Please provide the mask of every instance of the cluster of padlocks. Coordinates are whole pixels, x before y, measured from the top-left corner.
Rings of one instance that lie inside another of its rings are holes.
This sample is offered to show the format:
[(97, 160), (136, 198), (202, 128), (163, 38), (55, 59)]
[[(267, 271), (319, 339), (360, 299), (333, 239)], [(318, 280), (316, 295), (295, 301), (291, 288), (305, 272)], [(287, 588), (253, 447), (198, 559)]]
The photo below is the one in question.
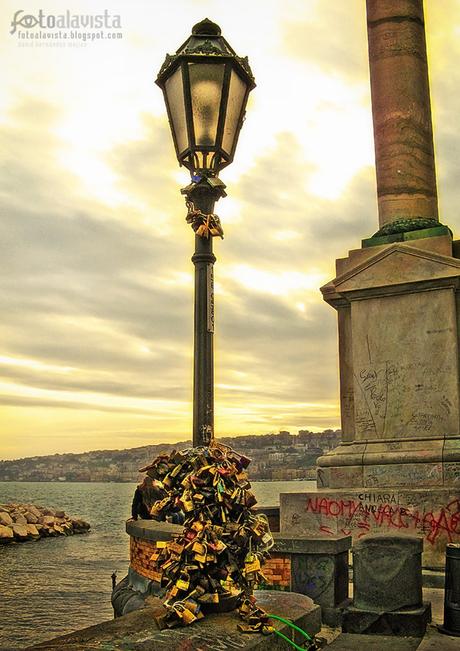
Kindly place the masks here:
[(145, 470), (158, 486), (166, 491), (166, 497), (155, 502), (151, 509), (152, 519), (163, 520), (173, 513), (183, 512), (185, 520), (182, 533), (173, 537), (170, 541), (158, 541), (151, 557), (152, 578), (161, 587), (167, 614), (165, 620), (168, 626), (187, 625), (203, 617), (205, 613), (237, 609), (245, 623), (239, 625), (240, 630), (247, 632), (270, 632), (267, 614), (257, 607), (253, 593), (254, 586), (263, 581), (262, 566), (273, 543), (267, 517), (251, 510), (257, 502), (246, 472), (250, 459), (224, 446), (215, 443), (208, 447), (200, 447), (158, 456)]

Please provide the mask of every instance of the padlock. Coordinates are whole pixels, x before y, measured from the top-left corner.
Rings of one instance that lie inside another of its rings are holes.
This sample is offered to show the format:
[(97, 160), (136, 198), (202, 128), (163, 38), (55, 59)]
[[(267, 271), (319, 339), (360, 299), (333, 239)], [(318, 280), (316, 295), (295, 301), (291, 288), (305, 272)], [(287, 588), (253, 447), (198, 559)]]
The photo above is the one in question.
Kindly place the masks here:
[(176, 587), (180, 590), (186, 591), (189, 589), (190, 583), (190, 577), (187, 573), (183, 572), (180, 577), (176, 582)]
[(168, 549), (172, 552), (176, 554), (181, 555), (183, 551), (185, 546), (175, 541), (173, 541), (168, 544)]
[(199, 563), (205, 564), (206, 563), (207, 555), (205, 554), (195, 554), (194, 556), (194, 560)]
[(205, 554), (206, 552), (206, 547), (203, 543), (199, 541), (195, 541), (192, 546), (192, 551), (198, 554)]
[(249, 562), (245, 560), (245, 566), (242, 572), (246, 575), (256, 572), (260, 569), (261, 565), (260, 566), (260, 561), (255, 556), (253, 561)]

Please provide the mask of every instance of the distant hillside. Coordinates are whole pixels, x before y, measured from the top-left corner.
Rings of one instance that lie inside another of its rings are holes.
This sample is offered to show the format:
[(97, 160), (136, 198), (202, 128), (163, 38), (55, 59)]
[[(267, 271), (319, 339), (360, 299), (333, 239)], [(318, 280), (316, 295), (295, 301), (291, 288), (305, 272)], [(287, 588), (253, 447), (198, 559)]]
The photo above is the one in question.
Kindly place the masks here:
[[(160, 454), (169, 452), (174, 449), (183, 449), (191, 446), (191, 440), (172, 444), (159, 444), (121, 450), (102, 450), (76, 454), (72, 453), (30, 457), (11, 461), (0, 461), (0, 481), (16, 481), (121, 482), (136, 482), (142, 477), (138, 470), (149, 463)], [(339, 444), (340, 438), (340, 430), (326, 430), (321, 433), (314, 433), (301, 429), (297, 435), (292, 435), (288, 432), (280, 432), (279, 434), (253, 435), (238, 437), (225, 437), (219, 440), (223, 443), (243, 452), (251, 458), (250, 473), (252, 479), (279, 480), (313, 478), (316, 458)]]

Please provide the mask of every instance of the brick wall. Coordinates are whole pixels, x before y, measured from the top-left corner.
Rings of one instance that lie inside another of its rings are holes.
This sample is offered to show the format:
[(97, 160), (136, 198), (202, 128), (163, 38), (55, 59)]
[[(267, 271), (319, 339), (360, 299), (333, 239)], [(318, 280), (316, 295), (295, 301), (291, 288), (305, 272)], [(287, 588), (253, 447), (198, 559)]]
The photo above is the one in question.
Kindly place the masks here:
[(276, 589), (284, 591), (289, 591), (291, 588), (291, 560), (290, 555), (279, 553), (270, 553), (271, 558), (266, 561), (262, 568), (262, 572), (267, 580), (265, 584), (258, 586), (262, 589)]
[[(262, 589), (275, 589), (285, 591), (291, 590), (291, 562), (290, 555), (279, 553), (271, 553), (271, 558), (262, 566), (262, 571), (267, 581), (259, 586)], [(130, 536), (130, 566), (139, 574), (148, 578), (153, 579), (154, 568), (150, 558), (155, 549), (156, 545), (154, 541), (146, 540)]]
[(152, 571), (154, 571), (153, 564), (150, 560), (150, 557), (154, 551), (156, 546), (156, 542), (130, 536), (130, 564), (133, 570), (134, 570), (141, 575), (148, 578), (153, 579)]

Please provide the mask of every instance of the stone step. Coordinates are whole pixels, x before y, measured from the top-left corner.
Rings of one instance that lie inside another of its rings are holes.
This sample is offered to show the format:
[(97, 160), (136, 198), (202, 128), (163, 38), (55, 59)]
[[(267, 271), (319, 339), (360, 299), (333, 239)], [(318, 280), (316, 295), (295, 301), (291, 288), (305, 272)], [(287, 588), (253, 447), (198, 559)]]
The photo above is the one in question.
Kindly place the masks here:
[[(172, 629), (159, 630), (153, 618), (153, 610), (148, 605), (144, 608), (112, 620), (27, 648), (31, 649), (75, 651), (98, 649), (141, 651), (173, 651), (177, 649), (187, 649), (187, 651), (230, 651), (234, 650), (249, 651), (286, 651), (288, 643), (274, 634), (267, 636), (259, 634), (244, 634), (238, 631), (237, 626), (241, 621), (236, 610), (229, 613), (211, 614), (188, 627)], [(271, 591), (254, 591), (258, 603), (265, 611), (288, 619), (314, 637), (321, 627), (320, 607), (316, 605), (307, 596), (294, 593)], [(291, 638), (289, 626), (274, 621), (276, 628)], [(306, 641), (302, 635), (296, 634), (295, 641), (298, 643)]]

